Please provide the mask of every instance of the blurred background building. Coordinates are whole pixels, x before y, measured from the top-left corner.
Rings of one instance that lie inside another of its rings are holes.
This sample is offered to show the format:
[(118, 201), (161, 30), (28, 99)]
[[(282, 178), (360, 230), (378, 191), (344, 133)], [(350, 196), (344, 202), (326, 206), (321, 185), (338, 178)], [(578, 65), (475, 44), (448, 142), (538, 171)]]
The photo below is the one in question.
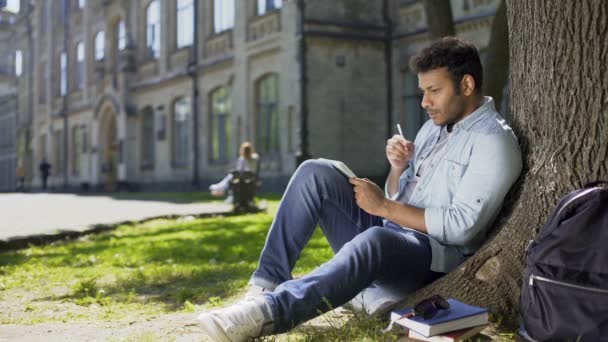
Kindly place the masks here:
[[(424, 8), (421, 0), (56, 0), (3, 0), (0, 23), (0, 191), (14, 191), (16, 171), (22, 164), (28, 187), (37, 189), (41, 184), (38, 166), (44, 158), (53, 166), (49, 183), (53, 188), (68, 191), (82, 189), (164, 189), (181, 190), (205, 187), (223, 176), (234, 164), (241, 142), (252, 141), (262, 158), (261, 173), (266, 190), (281, 190), (301, 160), (320, 157), (344, 160), (358, 175), (383, 178), (389, 168), (384, 153), (385, 140), (395, 132), (395, 124), (399, 122), (411, 140), (427, 118), (421, 108), (416, 76), (407, 69), (408, 58), (430, 42)], [(483, 56), (489, 41), (492, 21), (501, 0), (450, 0), (456, 33), (479, 46)]]

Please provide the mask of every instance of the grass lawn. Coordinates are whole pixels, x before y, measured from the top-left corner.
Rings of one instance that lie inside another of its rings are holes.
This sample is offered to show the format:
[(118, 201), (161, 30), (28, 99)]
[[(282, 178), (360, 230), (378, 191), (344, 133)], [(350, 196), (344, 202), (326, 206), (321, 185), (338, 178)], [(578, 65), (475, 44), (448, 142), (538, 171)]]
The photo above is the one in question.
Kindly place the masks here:
[[(269, 212), (241, 216), (198, 219), (155, 220), (135, 225), (122, 225), (115, 230), (70, 241), (16, 251), (0, 253), (0, 324), (30, 324), (46, 322), (109, 321), (128, 319), (139, 319), (177, 312), (196, 312), (233, 301), (244, 293), (248, 279), (255, 268), (269, 227), (278, 205), (279, 196), (265, 196)], [(287, 336), (289, 340), (393, 340), (395, 335), (380, 335), (379, 330), (384, 323), (356, 315), (345, 325), (327, 321), (328, 329), (316, 330), (301, 328)], [(304, 252), (294, 271), (295, 276), (307, 273), (333, 255), (321, 232), (317, 230)], [(195, 195), (175, 196), (174, 201), (199, 201), (209, 199)], [(150, 200), (159, 200), (160, 196), (148, 195)]]

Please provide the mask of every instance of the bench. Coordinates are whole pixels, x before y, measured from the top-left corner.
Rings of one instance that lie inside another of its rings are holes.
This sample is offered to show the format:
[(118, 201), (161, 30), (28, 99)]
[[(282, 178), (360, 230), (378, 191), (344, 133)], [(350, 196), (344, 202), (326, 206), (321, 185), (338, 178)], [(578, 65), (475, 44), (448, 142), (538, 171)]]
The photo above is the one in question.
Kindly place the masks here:
[(256, 174), (251, 171), (245, 171), (241, 172), (237, 171), (231, 171), (233, 176), (229, 186), (233, 196), (234, 212), (256, 212), (260, 210), (255, 204), (254, 198), (261, 183), (260, 183)]

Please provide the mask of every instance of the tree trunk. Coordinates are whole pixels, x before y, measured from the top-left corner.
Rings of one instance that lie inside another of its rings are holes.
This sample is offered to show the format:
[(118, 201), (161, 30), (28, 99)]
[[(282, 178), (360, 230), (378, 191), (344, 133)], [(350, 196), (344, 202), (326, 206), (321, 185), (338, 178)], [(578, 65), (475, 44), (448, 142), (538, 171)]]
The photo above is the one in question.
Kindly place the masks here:
[(503, 93), (503, 89), (506, 83), (508, 77), (509, 55), (509, 50), (508, 27), (505, 0), (502, 0), (498, 8), (493, 20), (489, 44), (487, 50), (486, 60), (484, 64), (483, 87), (483, 94), (493, 97), (497, 109), (499, 109), (501, 105)]
[(403, 305), (409, 305), (431, 294), (437, 293), (489, 308), (492, 312), (512, 318), (517, 310), (525, 260), (525, 248), (528, 241), (534, 237), (561, 196), (593, 180), (608, 179), (608, 68), (608, 0), (584, 0), (560, 2), (559, 6), (548, 0), (508, 0), (507, 6), (510, 46), (511, 113), (514, 129), (519, 139), (524, 155), (524, 170), (506, 200), (504, 209), (489, 239), (479, 251), (456, 270), (414, 294)]
[(450, 1), (440, 0), (425, 0), (424, 3), (425, 12), (427, 20), (427, 24), (429, 32), (432, 38), (437, 39), (446, 36), (455, 36), (455, 31), (453, 22), (453, 18)]

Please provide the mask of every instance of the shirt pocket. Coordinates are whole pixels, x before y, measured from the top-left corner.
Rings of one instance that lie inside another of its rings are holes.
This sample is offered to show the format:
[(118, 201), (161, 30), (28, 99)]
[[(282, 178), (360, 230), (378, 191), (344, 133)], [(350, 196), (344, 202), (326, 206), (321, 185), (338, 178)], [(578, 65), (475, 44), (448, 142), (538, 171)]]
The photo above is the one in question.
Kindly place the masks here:
[(458, 161), (453, 160), (449, 159), (445, 159), (446, 164), (448, 176), (448, 186), (450, 189), (450, 193), (453, 194), (460, 183), (467, 169), (468, 164), (464, 164)]

